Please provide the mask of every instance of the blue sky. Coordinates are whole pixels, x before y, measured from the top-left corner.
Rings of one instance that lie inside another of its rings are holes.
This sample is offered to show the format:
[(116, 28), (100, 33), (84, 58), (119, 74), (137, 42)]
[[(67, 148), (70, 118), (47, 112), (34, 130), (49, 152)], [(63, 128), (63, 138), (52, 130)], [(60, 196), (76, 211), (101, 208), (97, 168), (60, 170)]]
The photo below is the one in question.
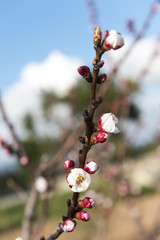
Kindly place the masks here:
[[(2, 91), (7, 89), (7, 87), (17, 81), (21, 70), (26, 63), (34, 61), (39, 62), (48, 56), (49, 53), (55, 49), (59, 50), (65, 54), (78, 57), (82, 59), (87, 63), (90, 63), (94, 53), (92, 46), (92, 35), (89, 30), (90, 20), (90, 13), (85, 0), (45, 0), (29, 0), (25, 1), (17, 0), (7, 0), (0, 3), (0, 56), (0, 88)], [(149, 0), (128, 0), (114, 1), (96, 0), (95, 4), (98, 15), (98, 22), (103, 30), (108, 29), (115, 29), (123, 34), (127, 34), (125, 23), (128, 18), (135, 18), (137, 28), (140, 27), (153, 1)], [(159, 28), (160, 18), (160, 14), (156, 14), (147, 35), (156, 35)]]

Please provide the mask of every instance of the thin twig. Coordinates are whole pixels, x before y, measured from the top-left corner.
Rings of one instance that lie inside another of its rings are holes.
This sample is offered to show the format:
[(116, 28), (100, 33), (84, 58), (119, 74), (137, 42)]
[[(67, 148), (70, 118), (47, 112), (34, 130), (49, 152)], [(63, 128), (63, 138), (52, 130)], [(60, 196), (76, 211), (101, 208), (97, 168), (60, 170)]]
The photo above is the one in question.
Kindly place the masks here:
[(28, 197), (27, 193), (19, 186), (16, 184), (14, 180), (10, 178), (11, 179), (6, 180), (8, 181), (6, 182), (9, 187), (16, 192), (16, 193), (20, 198), (26, 202)]

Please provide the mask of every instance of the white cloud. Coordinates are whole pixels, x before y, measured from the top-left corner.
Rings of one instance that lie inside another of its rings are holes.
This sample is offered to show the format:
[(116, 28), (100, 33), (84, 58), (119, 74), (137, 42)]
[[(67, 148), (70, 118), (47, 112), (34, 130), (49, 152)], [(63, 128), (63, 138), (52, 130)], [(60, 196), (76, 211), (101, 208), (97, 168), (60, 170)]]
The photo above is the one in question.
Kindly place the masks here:
[[(20, 78), (9, 88), (3, 93), (2, 97), (5, 108), (8, 116), (12, 124), (14, 125), (16, 132), (20, 137), (24, 135), (23, 129), (21, 124), (22, 118), (26, 112), (31, 112), (36, 119), (36, 127), (39, 132), (44, 133), (50, 135), (54, 132), (54, 136), (57, 132), (56, 126), (52, 123), (46, 125), (41, 116), (39, 97), (40, 90), (53, 90), (59, 95), (66, 93), (69, 89), (76, 81), (78, 77), (77, 68), (81, 64), (81, 60), (77, 57), (67, 56), (58, 51), (54, 51), (45, 59), (41, 62), (32, 62), (27, 64), (22, 70), (20, 74)], [(0, 162), (2, 167), (1, 171), (12, 168), (14, 163), (16, 162), (15, 158), (7, 157), (3, 151), (0, 151)], [(4, 123), (2, 119), (0, 119), (0, 137), (4, 136), (7, 140), (11, 141), (11, 137), (7, 127)], [(63, 108), (65, 113), (66, 109)]]
[(80, 64), (80, 60), (76, 57), (66, 56), (61, 53), (57, 51), (55, 51), (49, 55), (47, 59), (40, 63), (30, 63), (26, 66), (23, 69), (21, 73), (21, 80), (25, 84), (26, 84), (33, 89), (37, 90), (42, 89), (52, 89), (58, 94), (64, 94), (76, 81), (77, 76), (78, 76), (77, 72), (77, 68)]
[[(68, 91), (71, 86), (75, 83), (78, 77), (77, 68), (81, 63), (81, 60), (75, 57), (70, 56), (66, 56), (60, 52), (54, 51), (43, 61), (38, 63), (36, 62), (28, 63), (22, 70), (20, 74), (20, 79), (6, 91), (3, 94), (3, 99), (6, 110), (10, 119), (15, 126), (19, 134), (22, 134), (21, 129), (21, 120), (24, 115), (28, 111), (32, 113), (36, 116), (37, 121), (41, 120), (40, 119), (39, 98), (38, 97), (40, 90), (54, 90), (57, 94), (61, 95)], [(3, 127), (0, 134), (6, 133)], [(41, 123), (41, 130), (43, 124)]]
[[(151, 58), (156, 48), (158, 52), (160, 48), (160, 42), (159, 40), (159, 44), (155, 38), (147, 38), (143, 39), (140, 39), (133, 47), (133, 49), (123, 62), (120, 68), (119, 75), (122, 76), (136, 78), (141, 71), (146, 67), (151, 59)], [(147, 76), (147, 81), (159, 81), (160, 77), (160, 70), (159, 66), (160, 60), (160, 51), (159, 54), (152, 62), (151, 60), (150, 70)], [(117, 61), (124, 55), (128, 48), (132, 47), (132, 40), (128, 38), (126, 38), (125, 45), (120, 49), (116, 51), (110, 51), (109, 55), (113, 62)]]
[[(146, 127), (138, 127), (134, 123), (133, 133), (132, 133), (134, 137), (137, 144), (141, 143), (142, 144), (150, 141), (158, 132), (158, 127), (160, 123), (160, 111), (159, 107), (160, 101), (160, 94), (159, 96), (160, 89), (160, 45), (155, 38), (145, 38), (147, 39), (142, 39), (137, 42), (131, 52), (123, 62), (118, 73), (117, 82), (119, 82), (127, 78), (136, 79), (139, 75), (148, 65), (149, 71), (145, 77), (140, 79), (140, 84), (141, 88), (140, 93), (135, 96), (134, 98), (138, 107), (140, 108), (141, 114), (141, 121), (144, 122)], [(110, 51), (109, 56), (111, 60), (110, 64), (107, 68), (108, 70), (114, 66), (114, 63), (119, 61), (123, 55), (132, 44), (132, 40), (127, 38), (124, 47), (116, 51)], [(155, 58), (151, 59), (155, 51), (156, 49), (159, 53)]]

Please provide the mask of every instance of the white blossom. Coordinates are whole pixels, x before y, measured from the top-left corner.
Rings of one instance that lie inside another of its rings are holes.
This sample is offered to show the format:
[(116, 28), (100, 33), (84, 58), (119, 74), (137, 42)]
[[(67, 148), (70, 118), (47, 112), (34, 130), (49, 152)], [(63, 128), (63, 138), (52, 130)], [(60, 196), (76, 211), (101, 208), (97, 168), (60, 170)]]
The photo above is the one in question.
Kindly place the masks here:
[(98, 124), (101, 130), (106, 132), (108, 133), (112, 133), (116, 134), (120, 132), (120, 131), (117, 126), (118, 122), (118, 120), (114, 114), (110, 113), (106, 113), (101, 116), (99, 121)]
[(42, 193), (46, 191), (48, 186), (48, 182), (47, 181), (44, 177), (40, 176), (42, 177), (38, 177), (35, 182), (35, 187), (38, 192)]
[(87, 172), (80, 168), (76, 168), (72, 169), (70, 173), (69, 173), (67, 177), (67, 181), (70, 186), (72, 191), (75, 192), (82, 192), (86, 191), (90, 184), (91, 180), (90, 176)]

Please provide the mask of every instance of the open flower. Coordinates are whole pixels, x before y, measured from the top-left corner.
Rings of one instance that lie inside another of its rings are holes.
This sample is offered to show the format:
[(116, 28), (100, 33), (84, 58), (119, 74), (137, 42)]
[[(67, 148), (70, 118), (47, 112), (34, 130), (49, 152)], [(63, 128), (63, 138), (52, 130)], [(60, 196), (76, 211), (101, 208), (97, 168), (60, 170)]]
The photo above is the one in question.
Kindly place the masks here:
[(91, 174), (94, 174), (99, 168), (98, 164), (94, 161), (90, 161), (90, 162), (85, 163), (84, 168), (84, 170)]
[(68, 174), (66, 179), (73, 192), (82, 192), (86, 191), (90, 184), (91, 180), (90, 176), (87, 172), (80, 168), (74, 168), (74, 170), (73, 168), (69, 174)]
[(71, 219), (67, 219), (62, 225), (61, 223), (61, 226), (64, 232), (72, 232), (74, 229), (76, 225), (76, 222), (75, 221)]
[(103, 45), (104, 49), (108, 50), (112, 49), (116, 50), (120, 48), (124, 45), (124, 40), (120, 33), (115, 31), (116, 30), (111, 30), (110, 32), (106, 31), (105, 32), (104, 41)]
[(116, 134), (120, 132), (120, 131), (117, 126), (118, 122), (118, 120), (114, 114), (110, 113), (106, 113), (102, 115), (99, 120), (98, 125), (99, 130), (104, 131), (108, 133), (112, 133)]

